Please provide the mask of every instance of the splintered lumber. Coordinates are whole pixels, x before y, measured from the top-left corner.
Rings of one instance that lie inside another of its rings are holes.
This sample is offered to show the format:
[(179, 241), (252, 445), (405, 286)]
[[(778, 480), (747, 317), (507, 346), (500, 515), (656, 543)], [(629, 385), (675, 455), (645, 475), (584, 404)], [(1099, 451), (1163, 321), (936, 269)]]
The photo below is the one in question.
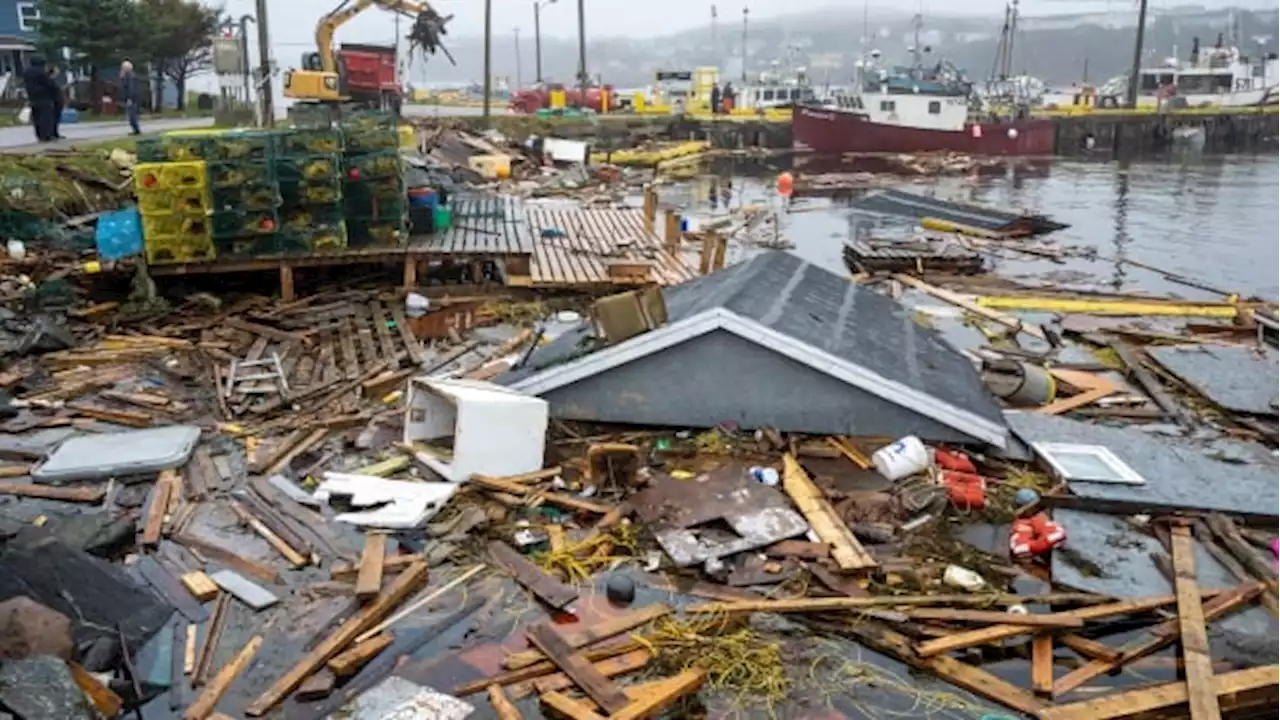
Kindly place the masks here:
[(144, 518), (140, 544), (145, 547), (154, 546), (159, 543), (163, 528), (164, 520), (171, 496), (177, 484), (176, 471), (169, 469), (161, 471), (154, 485)]
[(251, 529), (266, 541), (295, 567), (303, 567), (309, 564), (309, 558), (290, 545), (282, 538), (269, 528), (243, 505), (235, 500), (231, 500), (229, 504), (234, 513)]
[(0, 466), (0, 478), (5, 478), (24, 477), (29, 475), (33, 466), (27, 465), (12, 465), (8, 466)]
[[(1117, 654), (1110, 660), (1096, 659), (1073, 670), (1055, 682), (1053, 695), (1061, 696), (1099, 676), (1109, 673), (1133, 661), (1158, 651), (1177, 642), (1179, 635), (1178, 620), (1171, 620), (1156, 626), (1149, 631), (1150, 635), (1133, 641), (1117, 649)], [(1212, 621), (1227, 614), (1257, 596), (1261, 592), (1263, 585), (1252, 583), (1225, 593), (1219, 594), (1204, 603), (1203, 614), (1206, 621)], [(1201, 598), (1206, 597), (1208, 593), (1201, 592)]]
[(1119, 386), (1102, 377), (1085, 372), (1059, 369), (1052, 369), (1051, 373), (1054, 377), (1082, 390), (1080, 394), (1057, 400), (1034, 410), (1043, 414), (1058, 415), (1093, 403), (1120, 390)]
[(249, 560), (222, 547), (190, 535), (180, 533), (173, 535), (170, 539), (177, 543), (205, 554), (218, 562), (245, 574), (266, 582), (276, 584), (283, 584), (279, 574), (274, 570), (270, 568)]
[(1057, 642), (1080, 655), (1091, 660), (1113, 661), (1119, 657), (1119, 652), (1100, 642), (1076, 634), (1066, 633), (1057, 637)]
[(10, 495), (73, 502), (96, 503), (100, 502), (106, 497), (106, 489), (102, 486), (80, 487), (73, 488), (67, 487), (55, 487), (37, 484), (17, 483), (0, 483), (0, 495)]
[(264, 477), (280, 473), (288, 467), (296, 457), (301, 455), (323, 441), (329, 432), (328, 428), (320, 427), (303, 437), (295, 444), (274, 456), (261, 473)]
[[(974, 605), (981, 606), (1026, 604), (1104, 603), (1112, 601), (1109, 597), (1082, 593), (1052, 593), (1038, 596), (1028, 596), (997, 594), (966, 594), (811, 598), (776, 600), (766, 599), (738, 600), (690, 606), (684, 609), (686, 614), (711, 614), (753, 612), (797, 613), (827, 612), (891, 606)], [(1173, 597), (1169, 596), (1161, 605), (1174, 603)]]
[(368, 600), (377, 596), (381, 589), (383, 574), (383, 565), (385, 560), (387, 545), (387, 536), (379, 533), (366, 535), (355, 587), (355, 596), (361, 600)]
[(332, 692), (336, 683), (336, 678), (330, 671), (322, 669), (307, 679), (300, 685), (295, 694), (295, 699), (302, 702), (308, 702), (327, 698)]
[(876, 567), (877, 563), (865, 550), (795, 458), (789, 453), (784, 456), (783, 488), (799, 509), (820, 539), (832, 547), (831, 556), (840, 570), (846, 572), (865, 570)]
[(378, 622), (406, 597), (423, 583), (427, 576), (427, 565), (419, 561), (402, 572), (383, 594), (346, 621), (338, 630), (324, 640), (296, 665), (251, 703), (245, 713), (258, 718), (269, 712), (308, 677), (322, 667), (347, 646), (361, 633)]
[(601, 515), (606, 515), (613, 509), (609, 506), (562, 493), (548, 492), (541, 492), (538, 496), (543, 502), (575, 511)]
[(481, 564), (471, 568), (446, 584), (403, 608), (393, 615), (378, 623), (364, 632), (356, 638), (356, 642), (363, 642), (382, 632), (395, 623), (411, 614), (420, 608), (437, 599), (483, 570), (486, 566)]
[(629, 703), (628, 698), (615, 683), (601, 673), (581, 654), (575, 651), (560, 637), (550, 625), (539, 623), (529, 628), (525, 633), (531, 642), (536, 646), (593, 700), (609, 713), (615, 713), (624, 709)]
[(244, 646), (234, 659), (222, 668), (195, 701), (188, 708), (183, 716), (184, 720), (206, 720), (214, 710), (218, 702), (238, 675), (249, 665), (263, 641), (262, 636), (255, 636)]
[(1240, 563), (1260, 580), (1273, 580), (1277, 578), (1277, 571), (1271, 560), (1263, 560), (1255, 549), (1245, 540), (1232, 520), (1220, 514), (1215, 513), (1208, 516), (1207, 523), (1213, 534), (1223, 545)]
[(1039, 695), (1051, 696), (1054, 677), (1053, 668), (1054, 640), (1052, 635), (1046, 632), (1033, 637), (1031, 647), (1032, 673), (1032, 690)]
[(1047, 336), (1041, 328), (1035, 325), (1025, 323), (1018, 318), (979, 305), (974, 301), (959, 294), (930, 285), (914, 277), (901, 273), (895, 273), (891, 277), (901, 283), (961, 308), (971, 313), (1042, 340), (1048, 341)]
[(226, 593), (220, 593), (214, 607), (213, 614), (206, 627), (206, 631), (192, 675), (192, 683), (197, 687), (201, 686), (210, 671), (215, 651), (221, 636), (221, 632), (228, 612), (231, 596)]
[(562, 470), (561, 466), (557, 465), (552, 467), (520, 474), (504, 476), (488, 476), (480, 475), (476, 476), (488, 480), (497, 480), (506, 483), (512, 483), (522, 485), (552, 478), (561, 474)]
[(541, 703), (561, 715), (572, 720), (608, 720), (603, 715), (597, 714), (591, 705), (571, 698), (559, 692), (553, 691), (540, 696)]
[[(1038, 715), (1041, 720), (1117, 720), (1147, 716), (1156, 711), (1178, 708), (1186, 705), (1189, 699), (1187, 683), (1173, 682), (1167, 684), (1122, 692), (1086, 701), (1047, 708)], [(1216, 702), (1220, 699), (1226, 703), (1229, 711), (1234, 709), (1231, 697), (1274, 709), (1277, 701), (1277, 678), (1280, 674), (1280, 665), (1270, 665), (1221, 674), (1212, 678), (1212, 694)], [(1261, 698), (1243, 698), (1249, 695), (1261, 695)]]
[(670, 678), (638, 686), (635, 694), (627, 693), (633, 700), (628, 706), (610, 716), (610, 720), (641, 720), (659, 715), (682, 697), (698, 690), (706, 679), (706, 671), (699, 668), (692, 668)]
[[(1193, 527), (1193, 535), (1198, 543), (1202, 547), (1239, 582), (1244, 583), (1253, 582), (1256, 578), (1236, 558), (1232, 553), (1228, 551), (1216, 541), (1206, 522), (1196, 522)], [(1280, 615), (1280, 604), (1274, 591), (1268, 586), (1260, 596), (1260, 602), (1274, 615)]]
[(199, 628), (195, 623), (187, 624), (184, 650), (183, 655), (183, 674), (189, 676), (194, 673), (196, 664), (196, 651)]
[[(400, 571), (418, 561), (425, 561), (424, 556), (419, 554), (400, 554), (387, 557), (383, 560), (382, 570), (384, 574)], [(357, 579), (361, 563), (337, 562), (330, 568), (330, 578), (334, 580), (349, 581)]]
[(910, 618), (922, 620), (935, 620), (995, 624), (999, 623), (1037, 627), (1072, 628), (1080, 628), (1084, 626), (1084, 619), (1056, 617), (1051, 614), (1021, 614), (993, 611), (969, 610), (941, 608), (916, 608), (902, 611)]
[[(988, 643), (1028, 633), (1028, 627), (1009, 624), (1002, 624), (955, 634), (921, 643), (916, 650), (920, 655), (928, 657), (942, 653)], [(1129, 600), (1049, 614), (1051, 616), (1088, 620), (1098, 619), (1118, 615), (1149, 611), (1175, 603), (1177, 599), (1173, 594), (1154, 597)], [(1204, 595), (1212, 594), (1217, 595), (1219, 591), (1204, 591)]]
[(200, 602), (206, 602), (215, 598), (218, 594), (219, 588), (204, 571), (194, 571), (184, 574), (181, 578), (182, 585)]
[(499, 685), (491, 685), (488, 689), (488, 694), (490, 702), (499, 720), (522, 720), (522, 717), (515, 705), (508, 699)]
[(492, 490), (507, 493), (518, 496), (524, 496), (532, 490), (532, 487), (497, 477), (491, 477), (477, 474), (473, 474), (469, 479), (470, 483), (480, 486), (488, 490)]
[[(532, 665), (455, 686), (450, 693), (456, 696), (464, 697), (481, 691), (494, 684), (505, 686), (523, 682), (558, 672), (556, 665), (549, 661), (541, 661)], [(615, 657), (638, 650), (647, 649), (641, 642), (633, 641), (612, 644), (593, 650), (584, 650), (587, 661), (595, 662)]]
[(353, 675), (370, 660), (391, 644), (394, 639), (394, 635), (387, 633), (382, 633), (359, 643), (333, 657), (328, 661), (327, 666), (335, 676), (341, 678)]
[(253, 334), (266, 339), (281, 343), (300, 343), (307, 346), (312, 344), (310, 337), (302, 334), (288, 332), (267, 326), (247, 321), (234, 317), (229, 317), (223, 320), (222, 324), (227, 327)]
[(1221, 714), (1212, 683), (1214, 674), (1207, 635), (1204, 611), (1199, 595), (1194, 558), (1194, 545), (1189, 526), (1176, 525), (1170, 529), (1177, 601), (1178, 620), (1190, 710), (1192, 720), (1220, 720)]
[(518, 552), (502, 541), (494, 540), (489, 543), (488, 548), (490, 554), (500, 566), (513, 575), (517, 582), (551, 607), (562, 610), (578, 598), (577, 590), (548, 575)]
[[(671, 613), (671, 608), (664, 604), (658, 603), (624, 613), (601, 621), (583, 629), (566, 629), (560, 631), (560, 636), (570, 648), (579, 649), (613, 637), (641, 626)], [(544, 655), (535, 649), (511, 654), (507, 658), (503, 666), (513, 670), (532, 665), (545, 659)]]
[[(641, 648), (613, 657), (594, 662), (594, 667), (605, 676), (610, 678), (644, 668), (653, 658), (653, 653), (646, 648)], [(516, 701), (536, 691), (539, 694), (552, 691), (566, 690), (574, 686), (573, 680), (563, 673), (555, 673), (547, 676), (512, 684), (509, 690), (510, 697)]]
[(123, 708), (123, 699), (81, 666), (74, 662), (68, 662), (67, 664), (75, 683), (104, 718), (116, 717)]

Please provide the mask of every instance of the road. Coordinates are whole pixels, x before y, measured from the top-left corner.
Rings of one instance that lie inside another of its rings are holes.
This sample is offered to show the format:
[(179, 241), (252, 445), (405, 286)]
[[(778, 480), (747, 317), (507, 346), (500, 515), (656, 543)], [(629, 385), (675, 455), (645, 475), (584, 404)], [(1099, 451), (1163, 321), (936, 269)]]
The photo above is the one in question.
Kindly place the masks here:
[[(47, 149), (65, 149), (78, 142), (106, 140), (129, 135), (129, 125), (125, 122), (91, 122), (61, 125), (60, 131), (67, 139), (52, 143), (34, 143), (34, 129), (29, 126), (0, 127), (0, 151), (13, 152), (37, 152)], [(213, 118), (174, 118), (147, 120), (144, 115), (140, 123), (142, 131), (147, 133), (212, 126)]]

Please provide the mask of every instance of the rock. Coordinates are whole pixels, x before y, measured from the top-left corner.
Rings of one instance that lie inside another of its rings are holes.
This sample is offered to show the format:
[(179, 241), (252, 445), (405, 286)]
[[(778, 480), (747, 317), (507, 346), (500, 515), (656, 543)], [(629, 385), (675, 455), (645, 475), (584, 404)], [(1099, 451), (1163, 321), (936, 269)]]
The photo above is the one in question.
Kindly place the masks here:
[(56, 657), (44, 655), (39, 655), (17, 660), (6, 661), (0, 668), (0, 704), (24, 720), (91, 720), (95, 717), (84, 694), (76, 684), (65, 661)]
[(70, 660), (74, 649), (71, 621), (64, 615), (22, 595), (0, 603), (0, 660), (17, 659), (35, 655), (48, 655)]
[(613, 575), (608, 579), (606, 587), (606, 594), (608, 599), (613, 603), (625, 606), (631, 604), (635, 597), (636, 590), (634, 581), (631, 578), (624, 575)]

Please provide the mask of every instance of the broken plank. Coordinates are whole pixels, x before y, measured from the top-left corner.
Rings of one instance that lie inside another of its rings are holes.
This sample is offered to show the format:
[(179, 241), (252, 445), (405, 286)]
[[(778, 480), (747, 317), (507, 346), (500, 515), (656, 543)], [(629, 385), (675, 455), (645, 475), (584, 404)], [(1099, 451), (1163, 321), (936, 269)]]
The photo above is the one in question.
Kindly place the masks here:
[(561, 474), (562, 470), (561, 466), (557, 465), (552, 467), (534, 471), (512, 475), (504, 476), (490, 476), (478, 475), (477, 477), (501, 481), (505, 483), (513, 483), (523, 485), (534, 482), (549, 479)]
[(329, 429), (321, 427), (314, 430), (303, 438), (298, 444), (290, 448), (264, 469), (261, 474), (268, 476), (277, 474), (288, 468), (294, 459), (306, 452), (316, 445), (321, 443), (328, 435)]
[(602, 515), (608, 514), (612, 507), (561, 493), (543, 492), (538, 495), (539, 499), (546, 503), (580, 512)]
[(1274, 558), (1264, 560), (1256, 550), (1245, 540), (1232, 520), (1215, 512), (1206, 518), (1207, 525), (1219, 542), (1251, 573), (1261, 580), (1273, 580), (1277, 578), (1277, 571), (1274, 565)]
[(376, 300), (371, 300), (368, 305), (374, 331), (377, 337), (383, 358), (393, 358), (398, 352), (393, 342), (387, 326), (387, 317), (383, 304)]
[(221, 669), (196, 700), (188, 708), (183, 716), (183, 720), (206, 720), (237, 676), (248, 667), (262, 642), (262, 636), (254, 636), (240, 651), (235, 658)]
[(290, 545), (270, 529), (257, 517), (238, 501), (230, 500), (229, 505), (238, 518), (283, 556), (295, 567), (303, 567), (309, 564), (309, 558)]
[(344, 320), (343, 327), (339, 334), (339, 344), (342, 352), (345, 378), (350, 381), (358, 378), (361, 374), (361, 369), (354, 341), (357, 331), (351, 318), (349, 317)]
[(262, 581), (275, 584), (284, 584), (278, 572), (270, 568), (240, 556), (222, 547), (191, 535), (178, 533), (171, 536), (171, 540), (186, 547), (200, 552), (209, 556), (217, 562)]
[(1084, 619), (1069, 617), (1057, 617), (1052, 614), (1025, 614), (991, 611), (938, 608), (915, 608), (901, 611), (912, 619), (966, 622), (975, 622), (989, 624), (1004, 624), (1040, 627), (1067, 628), (1080, 628), (1084, 626)]
[(1044, 632), (1033, 637), (1031, 646), (1032, 688), (1036, 694), (1044, 696), (1051, 696), (1054, 678), (1053, 660), (1054, 648), (1054, 639), (1050, 633)]
[(195, 670), (197, 641), (199, 628), (194, 624), (187, 624), (186, 631), (183, 655), (183, 674), (187, 676), (191, 676)]
[(226, 593), (220, 593), (214, 606), (212, 617), (207, 625), (203, 641), (192, 674), (192, 684), (197, 687), (202, 686), (210, 671), (214, 656), (228, 612), (231, 599), (230, 595)]
[(356, 637), (355, 642), (363, 642), (384, 631), (392, 625), (462, 584), (484, 569), (486, 565), (478, 564), (440, 587), (402, 608), (398, 612), (373, 626)]
[[(401, 554), (388, 556), (383, 560), (382, 569), (383, 573), (398, 572), (416, 562), (424, 561), (424, 556), (417, 554)], [(331, 579), (336, 580), (350, 581), (357, 578), (361, 566), (359, 563), (339, 562), (331, 566), (330, 575)]]
[[(455, 686), (451, 692), (455, 696), (464, 697), (486, 689), (489, 685), (496, 684), (505, 686), (526, 681), (558, 672), (558, 668), (552, 662), (544, 660), (531, 665)], [(614, 657), (645, 648), (640, 642), (633, 641), (616, 644), (607, 642), (606, 647), (584, 650), (584, 655), (588, 661), (594, 662)]]
[(393, 304), (390, 309), (392, 319), (411, 360), (415, 366), (420, 367), (426, 362), (426, 357), (421, 344), (417, 337), (413, 335), (409, 327), (403, 308)]
[(0, 483), (0, 495), (9, 495), (72, 502), (95, 503), (101, 502), (106, 497), (106, 488), (101, 486), (81, 487), (56, 487), (36, 484), (18, 483)]
[(11, 465), (7, 466), (0, 466), (0, 478), (6, 478), (23, 477), (28, 476), (33, 468), (31, 465)]
[(168, 507), (171, 495), (177, 484), (176, 472), (172, 469), (161, 470), (153, 487), (144, 517), (140, 543), (144, 547), (153, 547), (160, 541), (166, 511)]
[(501, 478), (485, 476), (485, 475), (474, 474), (469, 478), (468, 482), (482, 487), (488, 490), (503, 492), (518, 496), (523, 496), (530, 492), (532, 488), (528, 486), (524, 485)]
[(1220, 720), (1221, 714), (1212, 682), (1214, 674), (1207, 635), (1204, 612), (1198, 589), (1194, 556), (1194, 544), (1189, 526), (1182, 524), (1170, 528), (1179, 626), (1191, 720)]
[(383, 575), (383, 569), (387, 548), (387, 536), (379, 533), (366, 534), (355, 586), (355, 596), (361, 600), (368, 600), (374, 598), (380, 593)]
[(821, 540), (831, 546), (831, 557), (841, 571), (850, 572), (874, 568), (877, 564), (836, 513), (821, 491), (817, 488), (794, 456), (789, 453), (783, 456), (783, 489), (792, 500)]
[[(1157, 686), (1136, 689), (1086, 701), (1047, 708), (1038, 715), (1041, 720), (1117, 720), (1140, 717), (1161, 710), (1178, 708), (1187, 704), (1189, 699), (1187, 685), (1181, 681)], [(1221, 700), (1262, 692), (1266, 696), (1259, 704), (1275, 709), (1276, 703), (1277, 679), (1280, 674), (1280, 666), (1270, 665), (1221, 674), (1212, 679), (1212, 695)]]
[(547, 574), (518, 552), (499, 539), (489, 542), (488, 551), (498, 564), (514, 576), (517, 582), (553, 608), (563, 610), (579, 596), (577, 590), (561, 582), (557, 579)]
[(499, 720), (522, 720), (522, 716), (511, 700), (507, 698), (500, 685), (491, 685), (488, 689), (488, 694), (490, 702)]
[(336, 631), (326, 638), (296, 665), (274, 683), (249, 705), (245, 714), (256, 717), (260, 717), (270, 711), (307, 678), (340, 652), (360, 634), (380, 620), (427, 579), (427, 565), (419, 561), (402, 572), (381, 596), (350, 618)]
[(1119, 657), (1120, 653), (1104, 644), (1077, 634), (1067, 633), (1057, 637), (1057, 641), (1062, 645), (1082, 656), (1091, 660), (1097, 660), (1112, 661)]
[(335, 676), (342, 678), (354, 675), (357, 671), (391, 644), (395, 637), (390, 633), (382, 633), (355, 645), (332, 658), (327, 662), (327, 666)]
[(131, 411), (120, 410), (81, 403), (69, 403), (65, 407), (75, 414), (113, 424), (136, 428), (148, 428), (154, 424), (154, 419), (150, 414)]
[(607, 720), (604, 716), (598, 715), (591, 706), (577, 700), (570, 698), (562, 693), (553, 691), (540, 696), (541, 703), (561, 715), (572, 720)]
[(616, 713), (624, 709), (629, 703), (628, 698), (616, 684), (602, 674), (582, 655), (569, 646), (554, 630), (550, 625), (539, 623), (529, 628), (526, 632), (527, 637), (536, 646), (602, 708), (610, 713)]
[(672, 677), (638, 686), (634, 694), (628, 693), (633, 700), (628, 706), (610, 716), (610, 720), (642, 720), (659, 715), (683, 697), (697, 691), (705, 681), (707, 672), (700, 668), (692, 668)]
[(180, 581), (158, 562), (154, 555), (144, 555), (135, 563), (135, 568), (148, 585), (152, 587), (159, 596), (165, 599), (187, 620), (193, 623), (200, 623), (208, 620), (208, 614), (200, 603), (188, 593)]
[(1033, 324), (1025, 323), (1017, 317), (981, 306), (972, 300), (956, 293), (930, 285), (912, 276), (896, 272), (891, 277), (901, 283), (961, 308), (971, 313), (1047, 342), (1047, 336), (1041, 328)]
[[(1149, 635), (1138, 639), (1117, 648), (1117, 655), (1111, 660), (1096, 659), (1073, 670), (1055, 682), (1054, 695), (1061, 696), (1099, 676), (1109, 673), (1133, 661), (1172, 645), (1178, 638), (1177, 620), (1171, 620), (1149, 629)], [(1262, 585), (1254, 583), (1217, 595), (1205, 603), (1203, 611), (1206, 621), (1212, 621), (1232, 611), (1261, 592)], [(1204, 598), (1208, 593), (1201, 593)]]
[(305, 334), (288, 332), (267, 326), (233, 317), (223, 319), (223, 325), (238, 330), (255, 335), (262, 339), (270, 340), (281, 343), (299, 343), (306, 346), (310, 346), (312, 342), (311, 338)]
[[(639, 627), (671, 613), (671, 608), (665, 604), (657, 603), (624, 613), (598, 622), (588, 627), (580, 629), (564, 629), (559, 631), (562, 638), (570, 647), (577, 649), (585, 647)], [(512, 653), (507, 658), (503, 665), (509, 669), (516, 669), (531, 665), (545, 659), (542, 653), (535, 650)]]
[[(1032, 596), (997, 594), (961, 594), (809, 598), (774, 600), (770, 599), (735, 600), (689, 606), (684, 608), (685, 614), (712, 614), (754, 612), (798, 613), (823, 612), (892, 606), (969, 605), (987, 606), (991, 605), (1093, 603), (1098, 604), (1111, 602), (1112, 598), (1084, 593), (1052, 593), (1044, 595)], [(1168, 595), (1164, 602), (1155, 607), (1174, 603), (1173, 597)]]
[[(612, 657), (594, 662), (595, 668), (604, 675), (610, 678), (644, 668), (653, 658), (653, 653), (644, 647)], [(518, 700), (535, 692), (540, 693), (570, 689), (574, 686), (573, 680), (563, 673), (555, 673), (544, 677), (512, 684), (509, 690), (510, 698)]]

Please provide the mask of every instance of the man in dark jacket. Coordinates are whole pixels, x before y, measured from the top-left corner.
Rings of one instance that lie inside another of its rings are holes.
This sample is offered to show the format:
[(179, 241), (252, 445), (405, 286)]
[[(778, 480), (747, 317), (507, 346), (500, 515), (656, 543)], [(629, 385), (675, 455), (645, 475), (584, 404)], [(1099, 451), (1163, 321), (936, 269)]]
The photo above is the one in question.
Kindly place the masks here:
[(139, 114), (138, 84), (132, 63), (126, 59), (121, 65), (119, 79), (119, 88), (120, 100), (125, 103), (126, 115), (131, 128), (131, 134), (136, 135), (140, 134), (138, 114)]
[(58, 87), (48, 75), (43, 57), (36, 56), (31, 59), (23, 74), (24, 85), (31, 111), (33, 125), (39, 142), (48, 142), (54, 140), (55, 132), (53, 120), (55, 99), (58, 94)]
[(56, 139), (66, 139), (60, 133), (60, 123), (63, 110), (65, 106), (65, 90), (62, 85), (61, 80), (61, 72), (59, 67), (55, 65), (50, 65), (48, 69), (48, 75), (54, 84), (56, 92), (53, 105), (52, 130), (53, 137)]

